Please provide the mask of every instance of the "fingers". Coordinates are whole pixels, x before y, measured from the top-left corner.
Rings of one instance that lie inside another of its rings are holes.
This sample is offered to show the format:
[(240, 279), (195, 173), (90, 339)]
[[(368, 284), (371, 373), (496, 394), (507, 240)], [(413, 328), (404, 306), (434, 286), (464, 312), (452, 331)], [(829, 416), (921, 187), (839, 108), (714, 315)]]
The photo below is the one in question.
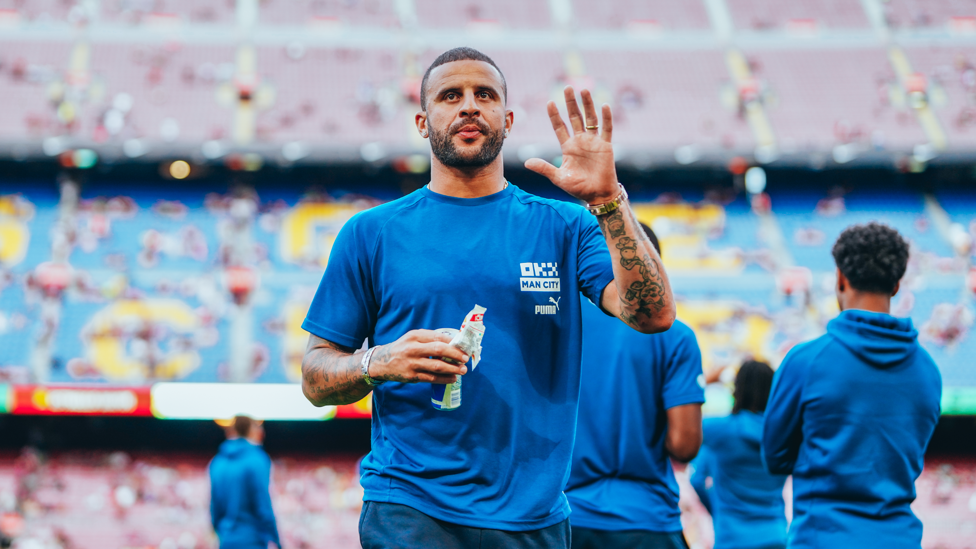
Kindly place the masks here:
[(445, 357), (456, 361), (463, 364), (467, 362), (470, 357), (461, 350), (447, 343), (439, 342), (432, 342), (423, 344), (417, 348), (416, 352), (418, 356), (427, 357)]
[(432, 330), (418, 329), (409, 331), (406, 335), (406, 337), (420, 343), (439, 342), (448, 343), (451, 341), (452, 337), (446, 334)]
[(532, 158), (525, 162), (524, 166), (528, 169), (546, 177), (555, 183), (555, 178), (559, 170), (555, 166), (544, 160), (537, 158)]
[(456, 382), (456, 376), (452, 375), (447, 376), (445, 375), (432, 375), (424, 374), (419, 377), (423, 377), (423, 379), (418, 378), (418, 382), (426, 382), (440, 384), (448, 384)]
[(608, 142), (611, 142), (613, 126), (612, 115), (610, 106), (607, 104), (602, 105), (602, 131), (601, 135), (604, 140)]
[(417, 359), (414, 363), (414, 369), (417, 374), (448, 375), (462, 375), (466, 374), (468, 370), (466, 366), (453, 364), (434, 358)]
[(564, 96), (569, 117), (570, 123), (575, 133), (579, 134), (584, 132), (584, 120), (579, 108), (573, 88), (567, 85), (564, 89)]
[(589, 90), (585, 89), (581, 91), (581, 95), (585, 120), (586, 131), (591, 131), (595, 133), (599, 131), (598, 127), (600, 123), (592, 96)]
[(551, 101), (547, 103), (547, 111), (555, 133), (560, 144), (561, 145), (570, 138), (569, 132), (559, 112), (555, 102)]

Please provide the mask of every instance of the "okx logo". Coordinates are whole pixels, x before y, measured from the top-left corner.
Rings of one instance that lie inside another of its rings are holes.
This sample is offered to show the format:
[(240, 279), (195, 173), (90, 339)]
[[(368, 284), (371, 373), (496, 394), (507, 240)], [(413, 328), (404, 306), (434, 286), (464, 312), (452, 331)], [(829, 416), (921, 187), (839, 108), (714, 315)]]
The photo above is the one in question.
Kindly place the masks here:
[(530, 263), (520, 263), (520, 269), (521, 273), (520, 282), (520, 287), (521, 291), (560, 292), (560, 282), (557, 263)]

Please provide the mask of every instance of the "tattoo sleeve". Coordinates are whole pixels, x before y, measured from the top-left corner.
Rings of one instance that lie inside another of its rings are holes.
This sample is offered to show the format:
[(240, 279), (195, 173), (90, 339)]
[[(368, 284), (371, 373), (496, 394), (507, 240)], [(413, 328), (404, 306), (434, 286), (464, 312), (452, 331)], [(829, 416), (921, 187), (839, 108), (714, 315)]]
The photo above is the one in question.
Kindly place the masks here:
[(669, 283), (657, 252), (641, 227), (629, 205), (625, 203), (614, 212), (598, 217), (600, 227), (605, 237), (613, 259), (614, 281), (620, 301), (620, 319), (636, 329), (640, 330), (649, 326), (668, 325), (673, 318), (673, 300)]
[(362, 354), (351, 348), (345, 347), (315, 336), (311, 335), (302, 363), (302, 389), (306, 397), (314, 406), (337, 405), (353, 403), (368, 395), (372, 389), (362, 378), (360, 363)]

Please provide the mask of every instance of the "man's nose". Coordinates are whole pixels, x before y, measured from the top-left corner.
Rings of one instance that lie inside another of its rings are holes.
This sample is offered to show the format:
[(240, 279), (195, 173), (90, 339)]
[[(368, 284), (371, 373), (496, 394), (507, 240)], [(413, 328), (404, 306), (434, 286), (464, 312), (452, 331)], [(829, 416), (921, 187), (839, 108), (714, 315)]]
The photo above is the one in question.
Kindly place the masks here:
[(460, 116), (465, 117), (480, 115), (480, 108), (479, 108), (473, 92), (465, 93), (463, 102), (461, 106)]

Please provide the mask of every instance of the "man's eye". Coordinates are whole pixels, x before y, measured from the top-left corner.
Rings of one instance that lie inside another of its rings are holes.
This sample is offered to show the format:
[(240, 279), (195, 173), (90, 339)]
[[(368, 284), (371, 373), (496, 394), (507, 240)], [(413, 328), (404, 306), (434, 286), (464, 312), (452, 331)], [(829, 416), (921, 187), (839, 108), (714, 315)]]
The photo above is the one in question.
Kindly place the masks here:
[(446, 94), (445, 97), (446, 100), (452, 100), (456, 98), (457, 96), (458, 95), (452, 92)]
[(487, 92), (483, 91), (481, 92), (480, 93), (480, 97), (482, 97), (484, 99), (488, 99), (490, 98), (490, 94)]

